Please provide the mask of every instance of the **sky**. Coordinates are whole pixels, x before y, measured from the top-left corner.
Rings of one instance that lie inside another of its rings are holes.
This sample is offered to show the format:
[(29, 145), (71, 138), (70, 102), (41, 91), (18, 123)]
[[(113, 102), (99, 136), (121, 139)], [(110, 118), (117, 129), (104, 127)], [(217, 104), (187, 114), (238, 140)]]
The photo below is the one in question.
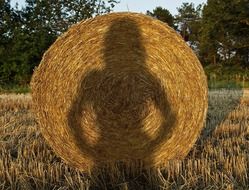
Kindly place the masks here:
[[(119, 12), (126, 11), (135, 12), (144, 13), (148, 10), (152, 11), (155, 7), (160, 6), (169, 10), (173, 15), (177, 14), (177, 10), (176, 8), (181, 6), (183, 2), (191, 2), (195, 4), (196, 7), (199, 4), (206, 3), (207, 0), (118, 0), (121, 2), (114, 7), (114, 12)], [(24, 4), (25, 0), (11, 0), (11, 4), (14, 5), (17, 1), (19, 5), (24, 6)]]

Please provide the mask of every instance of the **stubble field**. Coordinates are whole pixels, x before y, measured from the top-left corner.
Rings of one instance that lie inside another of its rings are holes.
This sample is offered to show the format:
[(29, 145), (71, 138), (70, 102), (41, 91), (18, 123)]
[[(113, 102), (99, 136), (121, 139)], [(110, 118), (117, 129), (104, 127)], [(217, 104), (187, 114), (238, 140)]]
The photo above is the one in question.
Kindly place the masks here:
[(58, 189), (62, 190), (71, 189), (140, 189), (249, 189), (249, 98), (249, 90), (213, 90), (209, 92), (209, 105), (208, 114), (205, 127), (195, 145), (187, 157), (182, 161), (175, 160), (167, 163), (167, 167), (148, 170), (144, 170), (141, 168), (124, 168), (117, 164), (89, 174), (85, 174), (69, 166), (56, 156), (40, 134), (38, 125), (34, 116), (31, 111), (31, 97), (28, 95), (0, 95), (0, 189)]

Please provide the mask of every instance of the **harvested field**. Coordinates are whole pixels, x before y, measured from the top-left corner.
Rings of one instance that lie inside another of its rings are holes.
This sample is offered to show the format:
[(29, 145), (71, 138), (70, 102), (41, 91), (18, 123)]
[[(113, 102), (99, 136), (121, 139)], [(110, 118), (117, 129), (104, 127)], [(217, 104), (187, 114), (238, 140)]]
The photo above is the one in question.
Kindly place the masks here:
[(249, 91), (247, 90), (214, 90), (209, 92), (209, 106), (206, 126), (198, 140), (187, 157), (183, 161), (171, 160), (167, 167), (145, 171), (141, 168), (123, 168), (119, 165), (112, 166), (89, 174), (85, 174), (75, 169), (70, 167), (57, 157), (46, 143), (40, 133), (34, 116), (31, 112), (31, 97), (28, 95), (0, 95), (0, 189), (106, 189), (210, 189), (249, 189), (249, 184), (248, 171), (249, 165)]

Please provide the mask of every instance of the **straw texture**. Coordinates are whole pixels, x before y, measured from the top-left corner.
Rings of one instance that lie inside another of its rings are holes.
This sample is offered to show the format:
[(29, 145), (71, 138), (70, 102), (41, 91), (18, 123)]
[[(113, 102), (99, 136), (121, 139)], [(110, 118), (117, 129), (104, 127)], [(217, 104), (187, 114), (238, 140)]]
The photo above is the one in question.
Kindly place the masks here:
[(31, 82), (33, 105), (42, 133), (54, 151), (68, 163), (84, 171), (107, 164), (119, 161), (128, 163), (140, 161), (149, 167), (156, 167), (164, 164), (167, 160), (184, 158), (195, 142), (203, 126), (207, 110), (207, 85), (206, 78), (200, 63), (191, 50), (177, 33), (167, 25), (150, 17), (141, 14), (131, 13), (112, 13), (81, 22), (73, 26), (54, 43), (44, 55), (40, 65), (35, 71)]

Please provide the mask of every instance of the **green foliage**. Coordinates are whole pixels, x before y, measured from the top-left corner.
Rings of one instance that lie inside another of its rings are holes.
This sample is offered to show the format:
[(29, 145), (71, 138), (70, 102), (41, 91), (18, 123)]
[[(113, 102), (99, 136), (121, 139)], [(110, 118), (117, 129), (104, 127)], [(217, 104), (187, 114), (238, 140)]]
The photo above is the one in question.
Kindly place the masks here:
[[(14, 41), (18, 32), (18, 28), (20, 28), (20, 16), (19, 12), (10, 7), (10, 1), (8, 0), (5, 1), (1, 0), (0, 7), (0, 24), (1, 22), (0, 29), (1, 33), (0, 44), (0, 84), (15, 78), (19, 78), (21, 70), (25, 69), (23, 64), (21, 69), (17, 68), (20, 64), (21, 58), (13, 54), (12, 50), (15, 45), (19, 46), (21, 45)], [(21, 53), (20, 51), (19, 54)]]
[(169, 26), (174, 27), (174, 18), (168, 10), (161, 7), (156, 7), (152, 12), (148, 11), (147, 12), (146, 14), (150, 16), (154, 17), (163, 22), (167, 23)]
[(248, 0), (226, 0), (220, 1), (212, 0), (208, 0), (203, 10), (202, 27), (200, 42), (200, 49), (201, 53), (202, 61), (206, 63), (210, 63), (223, 62), (227, 64), (234, 64), (249, 65), (249, 10), (249, 4)]
[(118, 1), (112, 0), (105, 1), (99, 0), (78, 0), (74, 1), (64, 0), (26, 0), (26, 6), (20, 10), (17, 9), (10, 6), (10, 0), (0, 0), (0, 30), (1, 34), (0, 39), (0, 86), (4, 86), (8, 84), (11, 86), (15, 84), (24, 85), (29, 83), (34, 67), (38, 65), (41, 59), (43, 54), (59, 35), (66, 30), (73, 24), (83, 19), (85, 19), (111, 11), (111, 10)]
[(180, 33), (184, 39), (185, 41), (189, 42), (190, 46), (197, 52), (197, 49), (199, 45), (199, 37), (201, 25), (201, 15), (202, 5), (198, 5), (197, 7), (192, 3), (183, 3), (181, 7), (177, 8), (178, 12), (178, 13), (175, 17), (175, 22), (177, 26), (177, 29)]

